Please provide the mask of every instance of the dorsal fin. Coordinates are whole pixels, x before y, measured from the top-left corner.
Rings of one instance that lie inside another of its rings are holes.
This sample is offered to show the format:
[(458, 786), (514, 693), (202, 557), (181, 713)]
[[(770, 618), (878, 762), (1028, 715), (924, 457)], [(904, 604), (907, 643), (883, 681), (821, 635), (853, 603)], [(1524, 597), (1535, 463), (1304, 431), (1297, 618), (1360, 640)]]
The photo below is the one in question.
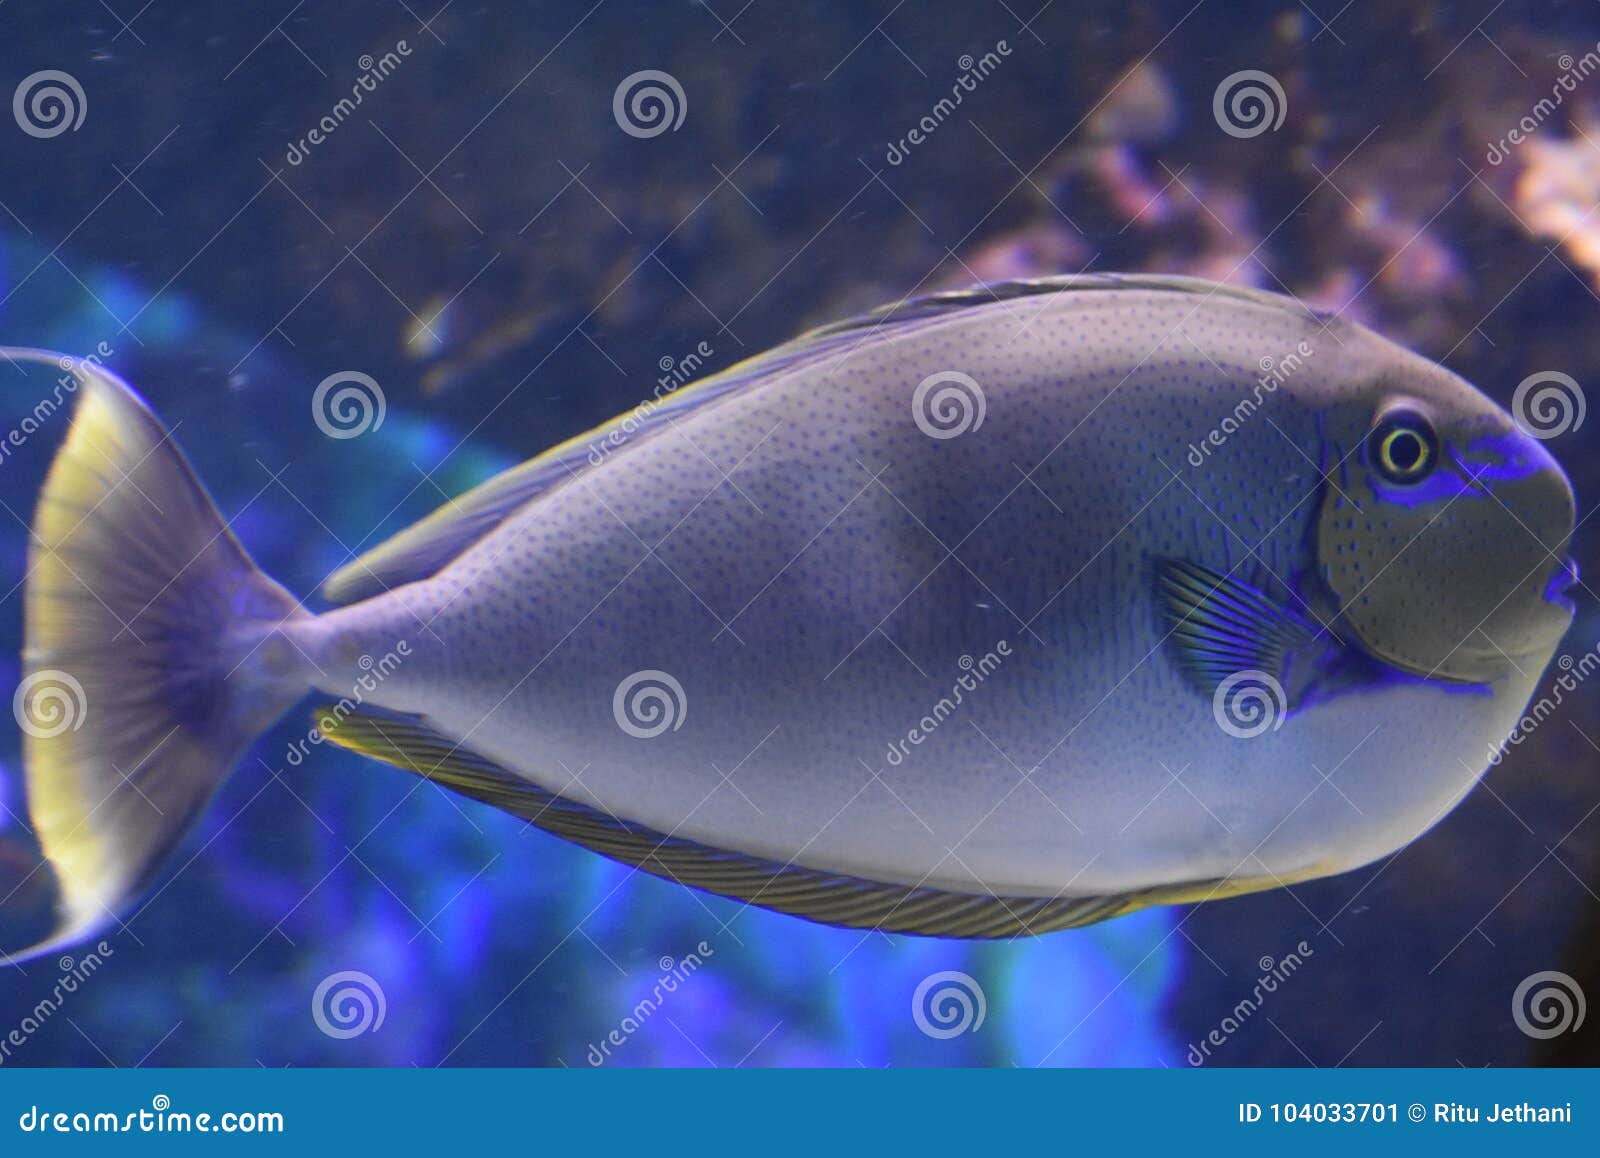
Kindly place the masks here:
[(785, 369), (846, 351), (877, 331), (900, 329), (1022, 297), (1101, 291), (1134, 290), (1222, 296), (1280, 309), (1293, 308), (1312, 313), (1289, 297), (1182, 276), (1100, 273), (1067, 275), (993, 283), (912, 298), (821, 327), (658, 400), (652, 400), (483, 483), (332, 573), (320, 591), (330, 602), (348, 603), (431, 575), (490, 532), (525, 503), (572, 477), (622, 445), (653, 436), (680, 417)]
[(676, 883), (830, 925), (942, 937), (998, 938), (1041, 933), (1091, 924), (1153, 905), (1186, 903), (1236, 895), (1288, 883), (1275, 877), (1177, 883), (1128, 893), (1086, 897), (995, 896), (879, 882), (766, 860), (666, 835), (546, 791), (408, 717), (385, 717), (330, 705), (318, 711), (320, 733), (332, 743), (391, 764), (524, 819), (545, 830), (615, 860)]
[(590, 466), (591, 456), (605, 454), (662, 426), (686, 410), (714, 400), (741, 383), (729, 370), (678, 392), (659, 403), (647, 403), (489, 479), (330, 574), (319, 592), (335, 604), (352, 602), (431, 575), (489, 533), (524, 504)]
[(522, 464), (498, 474), (330, 574), (319, 592), (335, 604), (352, 602), (431, 575), (489, 533), (527, 502), (559, 485), (621, 448), (658, 434), (681, 417), (724, 398), (782, 368), (847, 347), (849, 339), (816, 333), (805, 335), (657, 399), (651, 399), (601, 425), (553, 447)]
[(1316, 321), (1325, 316), (1317, 310), (1287, 295), (1180, 275), (1105, 273), (1079, 273), (979, 284), (955, 290), (937, 292), (886, 305), (859, 316), (824, 325), (805, 334), (798, 341), (830, 338), (914, 321), (940, 317), (1020, 298), (1108, 291), (1164, 292), (1219, 297), (1281, 310), (1292, 310)]

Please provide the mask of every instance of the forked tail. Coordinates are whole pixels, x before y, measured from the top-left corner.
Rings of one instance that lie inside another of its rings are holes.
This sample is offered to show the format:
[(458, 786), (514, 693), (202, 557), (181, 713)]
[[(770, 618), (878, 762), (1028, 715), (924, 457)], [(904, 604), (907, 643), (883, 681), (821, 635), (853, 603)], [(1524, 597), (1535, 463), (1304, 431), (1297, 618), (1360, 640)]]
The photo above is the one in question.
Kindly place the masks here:
[(151, 879), (252, 739), (303, 694), (306, 684), (289, 648), (273, 634), (286, 621), (306, 615), (288, 593), (257, 569), (231, 533), (163, 425), (129, 386), (100, 366), (39, 350), (0, 349), (0, 357), (45, 364), (74, 375), (80, 398), (69, 432), (50, 469), (35, 513), (24, 594), (25, 644), (22, 680), (12, 706), (24, 733), (25, 779), (32, 824), (57, 888), (55, 927), (45, 940), (0, 960), (18, 960), (52, 950), (110, 925)]

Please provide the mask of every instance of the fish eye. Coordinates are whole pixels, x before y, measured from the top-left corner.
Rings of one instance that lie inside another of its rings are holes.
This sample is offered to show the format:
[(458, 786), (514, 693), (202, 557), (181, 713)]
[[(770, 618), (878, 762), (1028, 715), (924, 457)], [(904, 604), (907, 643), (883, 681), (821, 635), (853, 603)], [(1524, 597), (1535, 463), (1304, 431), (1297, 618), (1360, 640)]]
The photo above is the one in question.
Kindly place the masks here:
[(1409, 409), (1388, 413), (1373, 427), (1368, 439), (1368, 452), (1370, 461), (1379, 474), (1389, 482), (1403, 484), (1418, 482), (1431, 473), (1439, 459), (1439, 440), (1430, 422), (1421, 415)]

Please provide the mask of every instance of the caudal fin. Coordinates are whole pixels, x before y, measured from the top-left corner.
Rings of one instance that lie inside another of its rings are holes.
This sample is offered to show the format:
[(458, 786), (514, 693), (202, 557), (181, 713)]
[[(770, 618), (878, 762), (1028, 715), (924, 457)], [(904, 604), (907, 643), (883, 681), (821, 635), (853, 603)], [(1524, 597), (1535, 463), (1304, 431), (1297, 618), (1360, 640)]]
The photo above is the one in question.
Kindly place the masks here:
[(256, 568), (229, 530), (163, 425), (129, 386), (99, 366), (43, 351), (0, 349), (0, 357), (42, 363), (73, 375), (80, 398), (69, 432), (49, 471), (35, 515), (24, 595), (25, 641), (23, 676), (12, 706), (24, 736), (26, 790), (35, 834), (56, 881), (56, 924), (48, 938), (6, 959), (23, 959), (78, 940), (108, 925), (151, 880), (251, 740), (304, 693), (280, 640), (260, 654), (260, 647), (280, 624), (304, 614), (290, 595)]

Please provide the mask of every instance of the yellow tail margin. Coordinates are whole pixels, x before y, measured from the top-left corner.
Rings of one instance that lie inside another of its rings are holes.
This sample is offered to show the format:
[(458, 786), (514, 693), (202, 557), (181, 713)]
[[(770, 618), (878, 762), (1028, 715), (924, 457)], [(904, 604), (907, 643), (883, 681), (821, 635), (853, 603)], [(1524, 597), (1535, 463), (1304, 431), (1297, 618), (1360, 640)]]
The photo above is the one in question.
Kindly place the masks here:
[(162, 424), (128, 385), (99, 365), (40, 350), (2, 349), (0, 356), (69, 373), (80, 398), (69, 431), (48, 472), (33, 523), (24, 600), (24, 675), (12, 704), (23, 738), (26, 789), (33, 828), (56, 887), (55, 928), (43, 941), (0, 958), (20, 960), (57, 949), (108, 927), (151, 881), (251, 739), (301, 695), (305, 684), (263, 676), (263, 665), (246, 662), (268, 633), (302, 612), (293, 598), (256, 568), (233, 536)]

